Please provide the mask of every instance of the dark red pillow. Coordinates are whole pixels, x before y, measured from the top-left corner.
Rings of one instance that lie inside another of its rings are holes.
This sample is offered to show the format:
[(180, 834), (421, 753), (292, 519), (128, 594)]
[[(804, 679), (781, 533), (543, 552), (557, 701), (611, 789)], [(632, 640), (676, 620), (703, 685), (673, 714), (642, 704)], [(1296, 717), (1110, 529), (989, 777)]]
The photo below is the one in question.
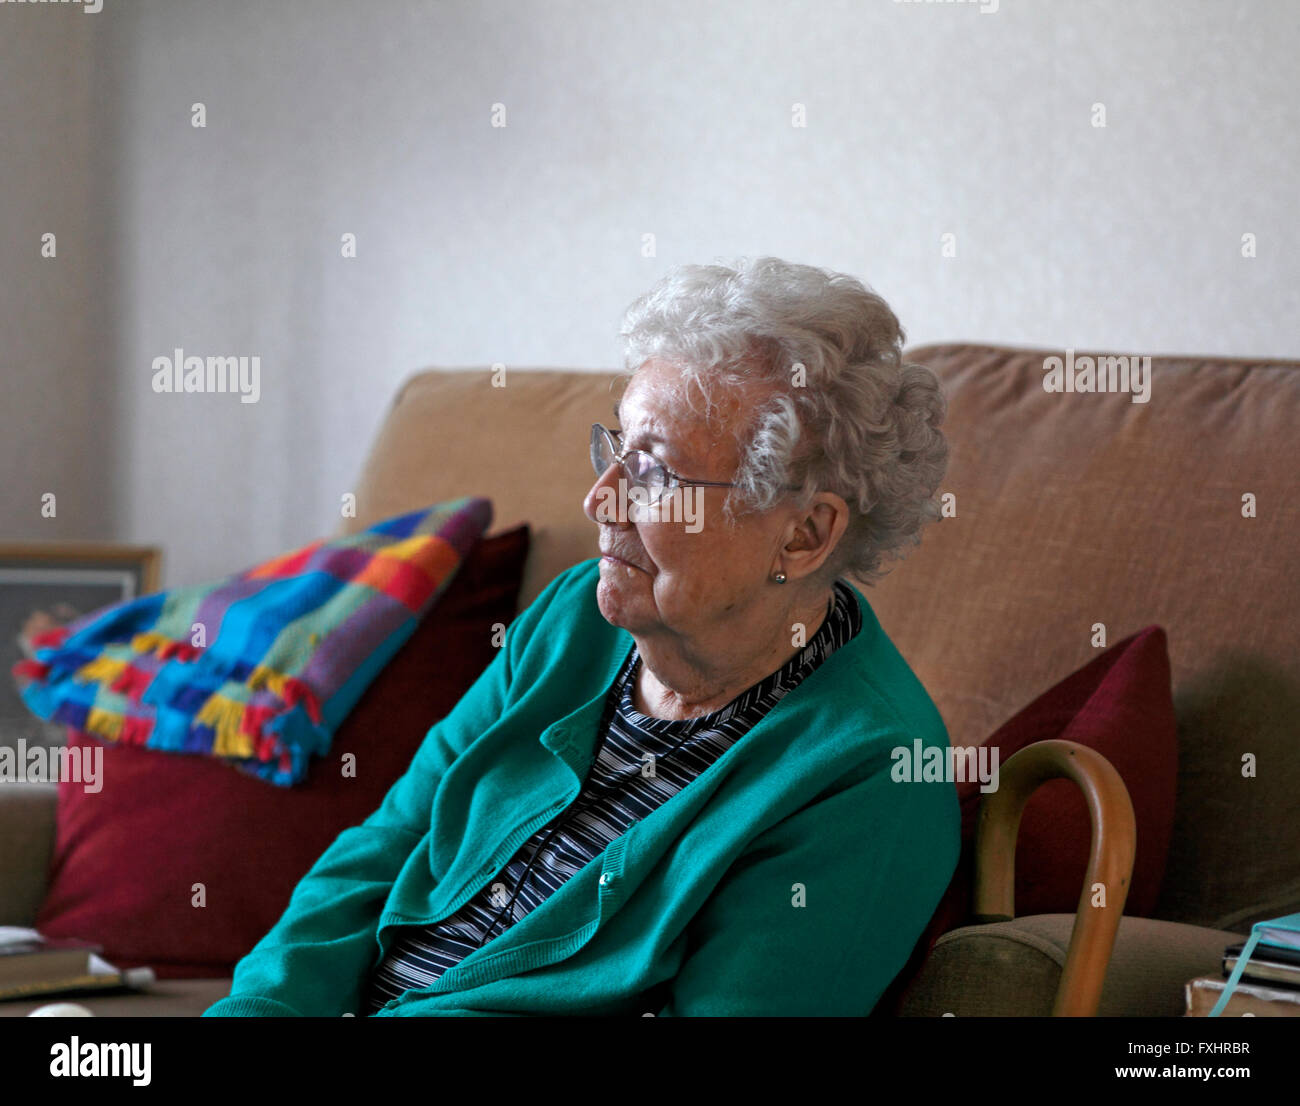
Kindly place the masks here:
[[(1154, 911), (1161, 889), (1172, 831), (1177, 773), (1177, 741), (1166, 633), (1154, 624), (1114, 645), (1018, 712), (984, 743), (999, 750), (999, 771), (1018, 750), (1038, 741), (1060, 738), (1100, 751), (1122, 777), (1133, 804), (1137, 835), (1133, 872), (1124, 915), (1146, 917)], [(1090, 851), (1091, 824), (1083, 794), (1070, 780), (1053, 780), (1041, 786), (1026, 803), (1018, 834), (1015, 859), (1015, 915), (1076, 912)], [(972, 922), (975, 832), (981, 794), (978, 781), (957, 784), (962, 816), (962, 848), (959, 864), (947, 891), (908, 964), (877, 1008), (894, 1009), (939, 935)]]
[[(278, 788), (211, 759), (126, 746), (104, 745), (101, 791), (87, 794), (80, 784), (60, 783), (49, 888), (35, 924), (48, 937), (74, 937), (102, 944), (106, 960), (120, 967), (150, 966), (161, 979), (229, 977), (236, 963), (280, 918), (298, 881), (343, 829), (360, 823), (379, 806), (392, 784), (405, 772), (431, 725), (448, 713), (494, 656), (493, 628), (514, 618), (530, 534), (525, 525), (480, 541), (415, 632), (376, 677), (340, 727), (327, 757), (316, 759), (302, 785)], [(355, 776), (342, 775), (342, 757), (355, 755)], [(193, 906), (194, 884), (202, 884), (206, 905)], [(75, 736), (72, 745), (97, 741)]]

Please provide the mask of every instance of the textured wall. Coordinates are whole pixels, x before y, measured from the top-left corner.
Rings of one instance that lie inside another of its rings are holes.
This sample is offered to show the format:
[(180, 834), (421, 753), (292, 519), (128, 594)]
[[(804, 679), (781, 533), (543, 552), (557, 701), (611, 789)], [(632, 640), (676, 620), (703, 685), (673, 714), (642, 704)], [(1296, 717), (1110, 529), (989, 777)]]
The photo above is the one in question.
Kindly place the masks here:
[[(7, 400), (0, 422), (7, 471), (36, 465), (71, 488), (65, 534), (162, 542), (169, 585), (198, 582), (332, 529), (387, 402), (403, 377), (425, 364), (613, 365), (620, 310), (672, 263), (764, 252), (848, 271), (867, 280), (894, 305), (914, 341), (976, 339), (1051, 347), (1294, 356), (1300, 301), (1300, 244), (1295, 215), (1300, 132), (1292, 63), (1300, 48), (1295, 4), (1188, 1), (974, 5), (877, 2), (508, 3), (109, 1), (97, 16), (69, 7), (0, 5), (7, 93), (4, 103), (4, 257), (19, 286), (2, 304)], [(188, 354), (260, 356), (261, 398), (253, 405), (229, 395), (156, 395), (150, 363), (179, 346)], [(37, 227), (56, 216), (88, 252), (48, 266), (34, 256)], [(2, 518), (27, 538), (31, 475), (5, 481)], [(340, 257), (340, 235), (357, 235), (358, 257)], [(191, 127), (191, 103), (206, 104), (207, 127)], [(1240, 256), (1244, 232), (1257, 234), (1257, 258)], [(492, 104), (506, 105), (508, 126), (491, 127)], [(806, 105), (807, 127), (791, 126), (793, 104)], [(941, 256), (943, 234), (956, 234), (956, 257)], [(642, 234), (656, 235), (656, 257), (642, 257)], [(1091, 125), (1099, 101), (1108, 125)]]
[[(82, 11), (2, 7), (0, 17), (0, 329), (0, 540), (97, 539), (112, 536), (115, 495), (128, 492), (125, 482), (109, 479), (118, 466), (116, 428), (107, 416), (120, 366), (106, 338), (112, 311), (108, 261), (115, 214), (104, 186), (109, 169), (98, 158), (106, 146), (95, 139), (104, 106), (96, 95), (111, 86), (111, 78), (98, 68), (103, 27)], [(42, 516), (42, 496), (54, 494), (54, 517)], [(53, 257), (42, 256), (43, 235), (54, 234)]]

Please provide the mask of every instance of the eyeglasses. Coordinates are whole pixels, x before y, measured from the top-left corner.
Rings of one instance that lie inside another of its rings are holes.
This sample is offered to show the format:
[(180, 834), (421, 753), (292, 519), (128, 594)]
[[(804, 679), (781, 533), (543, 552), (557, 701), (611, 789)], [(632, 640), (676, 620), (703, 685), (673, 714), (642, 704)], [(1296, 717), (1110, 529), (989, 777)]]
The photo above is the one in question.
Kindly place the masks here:
[[(622, 435), (597, 423), (591, 427), (590, 452), (593, 469), (598, 477), (604, 474), (610, 465), (617, 462), (623, 468), (631, 488), (639, 489), (646, 505), (658, 502), (666, 493), (678, 487), (696, 485), (722, 487), (740, 487), (735, 483), (690, 479), (670, 470), (651, 454), (641, 450), (620, 449), (614, 438)], [(796, 486), (787, 486), (787, 490), (802, 490)]]
[(683, 485), (699, 485), (725, 487), (737, 487), (734, 483), (698, 480), (690, 480), (675, 473), (660, 462), (653, 455), (641, 450), (619, 449), (615, 440), (620, 434), (598, 423), (591, 425), (590, 456), (595, 473), (599, 478), (613, 462), (621, 465), (631, 487), (640, 490), (646, 505), (656, 503), (670, 490)]

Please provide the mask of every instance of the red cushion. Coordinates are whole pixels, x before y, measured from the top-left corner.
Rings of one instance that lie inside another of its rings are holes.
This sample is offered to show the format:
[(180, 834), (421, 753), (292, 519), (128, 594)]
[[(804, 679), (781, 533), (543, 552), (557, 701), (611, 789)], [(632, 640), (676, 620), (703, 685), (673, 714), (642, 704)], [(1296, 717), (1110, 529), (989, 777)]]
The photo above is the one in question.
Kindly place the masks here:
[[(1162, 885), (1172, 830), (1177, 774), (1177, 741), (1166, 633), (1154, 624), (1111, 647), (1018, 712), (984, 743), (999, 750), (999, 770), (1018, 750), (1038, 741), (1059, 738), (1092, 748), (1104, 755), (1123, 779), (1133, 804), (1137, 835), (1133, 874), (1123, 913), (1146, 918), (1155, 910)], [(1091, 842), (1091, 824), (1083, 794), (1070, 780), (1053, 780), (1041, 786), (1026, 803), (1018, 834), (1015, 859), (1015, 914), (1021, 916), (1051, 913), (1076, 913)], [(945, 932), (974, 922), (972, 911), (975, 830), (981, 794), (978, 781), (957, 784), (962, 814), (962, 852), (955, 875), (914, 955), (877, 1009), (893, 1007), (918, 970), (936, 939)]]
[[(277, 788), (214, 760), (126, 746), (103, 745), (102, 790), (87, 794), (80, 784), (60, 783), (50, 885), (35, 925), (47, 937), (77, 937), (103, 945), (105, 958), (119, 967), (150, 966), (160, 978), (229, 977), (236, 962), (279, 920), (298, 881), (341, 831), (366, 819), (409, 765), (431, 725), (449, 711), (494, 656), (493, 627), (513, 620), (530, 539), (527, 525), (481, 540), (409, 640), (375, 678), (339, 728), (328, 756), (315, 759), (303, 784)], [(355, 776), (341, 774), (341, 757), (355, 754)], [(195, 884), (202, 884), (207, 902), (201, 909), (192, 905)], [(93, 739), (72, 737), (69, 744), (96, 743)]]

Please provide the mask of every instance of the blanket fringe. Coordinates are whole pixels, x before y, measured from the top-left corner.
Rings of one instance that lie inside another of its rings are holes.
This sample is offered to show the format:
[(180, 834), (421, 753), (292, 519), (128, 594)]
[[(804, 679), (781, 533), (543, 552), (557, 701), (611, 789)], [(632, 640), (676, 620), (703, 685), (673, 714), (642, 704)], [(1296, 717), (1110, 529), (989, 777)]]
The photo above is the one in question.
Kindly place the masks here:
[(140, 669), (128, 664), (124, 664), (122, 671), (109, 685), (112, 690), (126, 695), (134, 701), (140, 702), (143, 694), (154, 678), (155, 674)]
[(138, 654), (154, 654), (164, 660), (175, 658), (181, 661), (190, 661), (205, 653), (204, 648), (192, 645), (187, 641), (178, 641), (155, 631), (148, 631), (134, 634), (130, 642), (131, 649)]
[(119, 739), (121, 743), (136, 746), (146, 746), (153, 730), (154, 722), (152, 718), (130, 715), (124, 718)]
[(35, 659), (25, 658), (16, 663), (13, 668), (14, 675), (24, 682), (34, 680), (44, 680), (50, 672), (50, 665)]
[(244, 704), (221, 695), (213, 694), (195, 715), (195, 723), (211, 728), (214, 732), (212, 753), (219, 756), (245, 757), (253, 755), (253, 744), (241, 730), (241, 723), (245, 706)]
[(84, 730), (116, 742), (119, 738), (122, 730), (123, 716), (111, 711), (91, 706), (84, 725)]
[(286, 707), (291, 708), (302, 702), (309, 717), (318, 726), (321, 722), (321, 709), (317, 698), (307, 685), (299, 679), (282, 673), (263, 665), (258, 665), (247, 678), (247, 685), (254, 690), (268, 689), (284, 701)]
[(126, 662), (107, 655), (103, 654), (80, 666), (74, 674), (74, 679), (80, 682), (87, 682), (98, 681), (110, 685), (120, 677), (126, 666)]

